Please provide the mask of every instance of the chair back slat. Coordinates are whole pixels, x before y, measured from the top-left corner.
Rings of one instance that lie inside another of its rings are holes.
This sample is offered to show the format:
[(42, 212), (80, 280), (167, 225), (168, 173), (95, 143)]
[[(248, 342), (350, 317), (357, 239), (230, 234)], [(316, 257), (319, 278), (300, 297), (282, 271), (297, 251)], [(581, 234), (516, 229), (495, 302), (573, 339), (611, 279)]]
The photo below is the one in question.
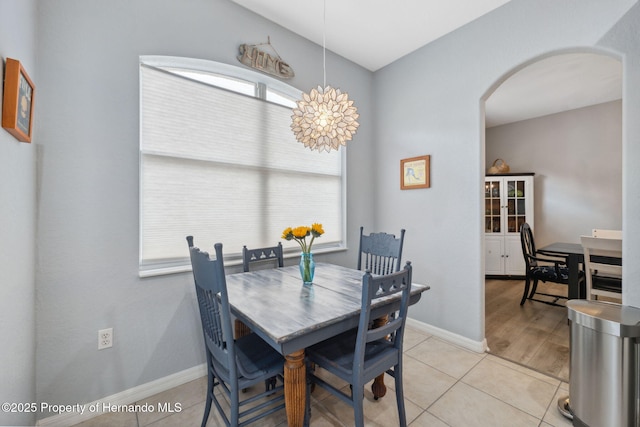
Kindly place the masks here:
[(402, 321), (398, 318), (390, 319), (386, 324), (374, 329), (370, 329), (367, 334), (367, 342), (375, 341), (384, 337), (392, 334), (398, 330), (401, 326)]
[(358, 270), (367, 270), (376, 275), (386, 275), (400, 270), (405, 230), (401, 230), (400, 238), (396, 238), (394, 234), (380, 233), (372, 233), (369, 235), (363, 235), (363, 227), (360, 227), (360, 238), (359, 255), (357, 263)]
[(243, 271), (246, 272), (250, 271), (251, 265), (258, 264), (266, 264), (270, 261), (278, 267), (283, 267), (284, 265), (283, 247), (280, 241), (276, 246), (259, 248), (249, 249), (245, 245), (243, 248)]
[(592, 229), (592, 237), (604, 238), (621, 239), (622, 239), (622, 230), (599, 229), (598, 229)]
[(220, 305), (214, 296), (213, 292), (197, 287), (196, 291), (198, 303), (200, 308), (201, 320), (203, 327), (203, 331), (207, 339), (211, 341), (211, 344), (222, 348), (224, 347), (223, 328), (220, 319)]

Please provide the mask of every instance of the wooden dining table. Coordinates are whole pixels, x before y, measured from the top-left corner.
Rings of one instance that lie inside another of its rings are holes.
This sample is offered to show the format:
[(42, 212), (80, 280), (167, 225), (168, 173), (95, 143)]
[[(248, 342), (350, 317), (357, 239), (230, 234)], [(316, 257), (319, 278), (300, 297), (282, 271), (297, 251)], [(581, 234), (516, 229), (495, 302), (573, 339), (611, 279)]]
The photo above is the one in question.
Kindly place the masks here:
[[(298, 266), (261, 270), (226, 275), (229, 300), (233, 314), (285, 357), (284, 374), (284, 385), (286, 412), (289, 426), (301, 427), (304, 422), (306, 387), (305, 348), (358, 326), (361, 304), (363, 271), (325, 263), (316, 263), (313, 285), (303, 286)], [(383, 299), (372, 306), (372, 318), (380, 318), (399, 307), (399, 293), (392, 297)], [(430, 286), (412, 283), (410, 304), (415, 304)]]

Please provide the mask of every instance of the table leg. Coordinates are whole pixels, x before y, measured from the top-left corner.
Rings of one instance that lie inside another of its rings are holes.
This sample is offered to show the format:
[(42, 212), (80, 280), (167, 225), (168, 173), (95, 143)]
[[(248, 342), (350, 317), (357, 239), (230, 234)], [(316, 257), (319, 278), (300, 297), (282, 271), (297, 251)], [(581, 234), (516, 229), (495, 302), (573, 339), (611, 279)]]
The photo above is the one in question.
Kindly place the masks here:
[(579, 255), (569, 254), (567, 262), (567, 266), (569, 271), (568, 276), (569, 283), (568, 284), (568, 299), (577, 299), (585, 297), (582, 296), (579, 288)]
[(245, 324), (239, 320), (237, 318), (234, 323), (234, 331), (235, 331), (234, 335), (236, 339), (248, 335), (252, 332), (250, 328)]
[[(373, 383), (371, 387), (375, 401), (382, 397), (385, 396), (387, 389), (384, 383), (384, 373), (375, 378)], [(373, 329), (384, 325), (388, 322), (388, 315), (386, 315), (373, 321)]]
[(288, 422), (288, 427), (302, 427), (304, 422), (306, 393), (306, 370), (304, 360), (304, 349), (285, 355), (284, 374), (284, 383), (285, 403)]

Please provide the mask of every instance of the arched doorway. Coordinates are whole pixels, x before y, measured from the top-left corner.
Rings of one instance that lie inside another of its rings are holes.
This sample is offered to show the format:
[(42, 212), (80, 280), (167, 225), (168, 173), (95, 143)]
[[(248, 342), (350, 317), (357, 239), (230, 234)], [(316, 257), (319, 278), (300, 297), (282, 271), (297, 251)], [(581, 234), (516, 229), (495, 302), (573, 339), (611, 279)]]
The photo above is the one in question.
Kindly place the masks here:
[[(528, 61), (502, 76), (484, 97), (486, 116), (483, 139), (485, 168), (496, 158), (503, 158), (511, 165), (511, 172), (534, 172), (534, 226), (536, 243), (540, 246), (558, 241), (579, 243), (579, 235), (589, 234), (592, 228), (622, 228), (622, 67), (619, 59), (606, 53), (590, 50), (557, 52)], [(499, 282), (485, 282), (485, 334), (489, 352), (563, 379), (568, 379), (568, 327), (566, 323), (566, 309), (529, 301), (522, 308), (518, 304), (524, 288), (521, 280), (503, 280)]]

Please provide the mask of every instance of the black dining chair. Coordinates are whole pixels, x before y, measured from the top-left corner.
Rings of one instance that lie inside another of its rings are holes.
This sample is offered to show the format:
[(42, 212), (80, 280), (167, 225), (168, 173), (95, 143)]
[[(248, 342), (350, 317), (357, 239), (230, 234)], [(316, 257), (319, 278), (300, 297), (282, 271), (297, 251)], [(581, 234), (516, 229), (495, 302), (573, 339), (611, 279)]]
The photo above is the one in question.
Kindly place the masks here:
[[(364, 275), (362, 281), (361, 311), (357, 328), (312, 346), (306, 349), (307, 383), (306, 417), (308, 422), (311, 416), (310, 401), (311, 386), (318, 385), (354, 408), (355, 427), (362, 427), (364, 423), (363, 401), (365, 384), (382, 374), (387, 373), (395, 379), (395, 390), (399, 420), (398, 426), (406, 427), (406, 419), (402, 378), (403, 372), (402, 356), (404, 331), (409, 302), (412, 274), (412, 264), (408, 261), (401, 271), (381, 276), (373, 276), (368, 270)], [(377, 327), (370, 327), (372, 305), (378, 300), (387, 298), (395, 294), (400, 294), (400, 299), (397, 316), (387, 323)], [(315, 367), (322, 368), (351, 386), (350, 394), (345, 393), (341, 389), (315, 374)]]
[(399, 271), (400, 270), (405, 230), (401, 228), (400, 237), (396, 238), (394, 234), (388, 234), (383, 232), (366, 235), (363, 234), (363, 228), (361, 225), (360, 230), (359, 255), (357, 262), (357, 270), (368, 270), (373, 274), (381, 275)]
[[(209, 254), (202, 251), (193, 245), (193, 236), (187, 236), (205, 345), (208, 380), (206, 404), (201, 426), (205, 427), (210, 413), (213, 402), (226, 426), (244, 426), (259, 420), (284, 408), (284, 388), (282, 384), (240, 400), (241, 390), (278, 376), (282, 379), (284, 364), (284, 358), (254, 333), (234, 340), (232, 335), (230, 306), (228, 298), (221, 243), (215, 244), (215, 260), (210, 259)], [(229, 405), (229, 416), (223, 408)], [(220, 400), (222, 394), (226, 395), (226, 399)]]
[[(537, 291), (538, 281), (556, 283), (564, 285), (568, 285), (569, 281), (569, 271), (566, 257), (560, 257), (556, 254), (552, 255), (536, 250), (533, 233), (528, 223), (525, 223), (521, 226), (520, 233), (521, 244), (526, 267), (525, 270), (525, 283), (524, 290), (520, 305), (523, 305), (527, 299), (533, 300), (551, 305), (564, 306), (556, 303), (560, 299), (568, 299), (568, 295), (551, 294)], [(552, 302), (532, 298), (537, 294), (543, 295), (553, 298)], [(581, 274), (579, 281), (584, 281), (584, 274)]]

